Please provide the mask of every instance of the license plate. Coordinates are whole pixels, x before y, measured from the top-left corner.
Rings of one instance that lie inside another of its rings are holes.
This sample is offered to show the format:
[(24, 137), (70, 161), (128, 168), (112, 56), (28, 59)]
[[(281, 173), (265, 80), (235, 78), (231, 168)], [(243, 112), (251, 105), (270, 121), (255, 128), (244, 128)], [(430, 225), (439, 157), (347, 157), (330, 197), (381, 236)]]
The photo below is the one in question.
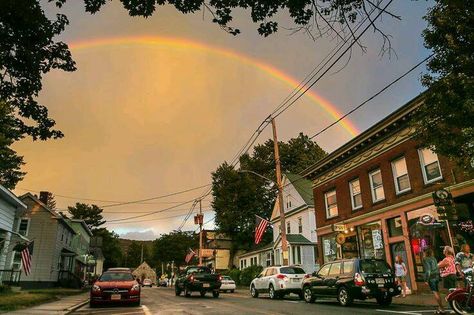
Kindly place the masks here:
[(204, 282), (203, 287), (206, 288), (210, 287), (210, 284), (209, 283), (205, 283)]
[(298, 282), (301, 280), (297, 278), (295, 278), (291, 280), (293, 281), (291, 282)]
[(111, 300), (119, 300), (121, 299), (121, 295), (119, 294), (112, 294), (111, 296)]
[(385, 279), (381, 278), (376, 278), (376, 283), (379, 284), (385, 284)]

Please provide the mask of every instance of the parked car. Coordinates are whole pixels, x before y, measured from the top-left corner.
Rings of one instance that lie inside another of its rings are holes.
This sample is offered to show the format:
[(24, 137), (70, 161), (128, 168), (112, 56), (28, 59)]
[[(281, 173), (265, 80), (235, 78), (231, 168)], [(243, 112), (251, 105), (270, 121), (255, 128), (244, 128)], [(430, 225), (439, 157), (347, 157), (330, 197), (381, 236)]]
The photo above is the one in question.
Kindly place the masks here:
[(218, 274), (213, 274), (209, 268), (201, 266), (188, 266), (179, 276), (176, 281), (175, 286), (175, 293), (177, 297), (183, 292), (186, 297), (190, 297), (192, 292), (199, 292), (203, 298), (207, 292), (212, 292), (214, 298), (219, 297), (219, 291), (221, 286), (222, 276)]
[(236, 287), (235, 281), (230, 277), (228, 276), (223, 276), (222, 279), (221, 283), (220, 291), (226, 292), (230, 291), (232, 293), (235, 291)]
[(363, 259), (357, 258), (331, 262), (323, 265), (320, 270), (304, 280), (302, 284), (302, 288), (305, 301), (309, 303), (314, 302), (317, 297), (335, 297), (343, 307), (351, 305), (354, 299), (365, 300), (371, 298), (375, 298), (378, 303), (383, 306), (387, 306), (391, 304), (393, 296), (399, 295), (401, 291), (400, 285), (396, 283), (392, 269), (384, 260), (376, 259)]
[(306, 273), (300, 266), (275, 266), (266, 268), (250, 283), (250, 292), (252, 297), (257, 298), (260, 293), (268, 293), (271, 299), (283, 298), (286, 294), (293, 293), (298, 294), (302, 299), (302, 289), (301, 285)]
[(161, 278), (159, 281), (159, 286), (162, 287), (167, 287), (168, 285), (168, 278)]
[(93, 307), (101, 304), (105, 304), (117, 302), (120, 303), (127, 303), (136, 305), (140, 305), (140, 294), (141, 290), (140, 285), (134, 278), (130, 271), (106, 271), (101, 276), (91, 287), (90, 296), (90, 306)]
[(133, 270), (132, 268), (124, 267), (111, 267), (113, 268), (108, 268), (107, 271), (119, 271), (132, 272)]
[(145, 287), (145, 286), (152, 287), (153, 285), (152, 281), (149, 279), (144, 279), (142, 283), (142, 286)]

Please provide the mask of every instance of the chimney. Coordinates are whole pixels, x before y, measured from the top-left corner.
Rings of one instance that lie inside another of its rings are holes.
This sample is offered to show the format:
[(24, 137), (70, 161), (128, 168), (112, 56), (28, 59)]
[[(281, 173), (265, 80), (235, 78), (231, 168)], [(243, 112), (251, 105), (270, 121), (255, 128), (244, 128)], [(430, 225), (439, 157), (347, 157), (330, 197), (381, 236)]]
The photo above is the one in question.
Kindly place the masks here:
[(47, 204), (48, 200), (48, 197), (50, 193), (47, 191), (40, 191), (40, 195), (39, 199), (42, 203)]

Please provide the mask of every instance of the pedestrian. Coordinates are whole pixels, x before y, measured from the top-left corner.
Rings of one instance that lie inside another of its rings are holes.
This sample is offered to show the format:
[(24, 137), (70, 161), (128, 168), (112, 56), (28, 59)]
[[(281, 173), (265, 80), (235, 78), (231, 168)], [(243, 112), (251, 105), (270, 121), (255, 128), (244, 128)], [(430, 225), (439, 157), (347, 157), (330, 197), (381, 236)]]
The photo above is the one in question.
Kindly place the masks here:
[(454, 249), (449, 246), (445, 246), (443, 252), (445, 256), (443, 260), (438, 263), (438, 267), (440, 270), (440, 276), (443, 281), (443, 285), (445, 289), (450, 289), (456, 287), (456, 271), (454, 255)]
[(444, 314), (445, 312), (443, 305), (442, 300), (439, 293), (439, 270), (438, 265), (436, 260), (433, 256), (433, 250), (429, 248), (424, 251), (424, 257), (423, 261), (425, 272), (424, 276), (425, 282), (430, 288), (434, 295), (436, 301), (438, 305), (438, 310), (434, 313), (439, 314)]
[(402, 297), (405, 298), (407, 289), (406, 285), (406, 281), (407, 269), (405, 264), (401, 256), (397, 255), (395, 259), (395, 275), (396, 279), (401, 286), (402, 290)]
[(473, 255), (470, 251), (470, 246), (466, 243), (461, 246), (461, 251), (456, 255), (455, 259), (455, 263), (457, 271), (462, 279), (464, 279), (464, 283), (466, 287), (467, 285), (465, 274), (467, 271), (473, 267), (474, 256)]

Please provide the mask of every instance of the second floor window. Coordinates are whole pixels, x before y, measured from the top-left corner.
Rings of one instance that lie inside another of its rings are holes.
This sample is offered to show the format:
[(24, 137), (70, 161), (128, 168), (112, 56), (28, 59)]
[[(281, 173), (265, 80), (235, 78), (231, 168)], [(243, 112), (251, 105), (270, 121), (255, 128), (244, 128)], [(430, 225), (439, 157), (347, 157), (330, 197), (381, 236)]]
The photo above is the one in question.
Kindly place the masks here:
[(18, 233), (24, 236), (27, 236), (28, 232), (29, 223), (29, 219), (25, 218), (27, 219), (21, 219), (19, 224)]
[(351, 196), (352, 209), (354, 210), (358, 209), (362, 207), (362, 198), (359, 179), (355, 179), (349, 183), (350, 192)]
[(338, 211), (336, 194), (336, 190), (331, 190), (333, 191), (326, 192), (325, 195), (326, 215), (327, 218), (331, 218), (336, 216), (338, 215)]
[(292, 206), (291, 199), (291, 195), (287, 195), (286, 200), (286, 205), (287, 209), (290, 209)]
[(298, 219), (298, 232), (301, 233), (303, 232), (302, 218), (300, 216)]
[(376, 169), (378, 170), (372, 171), (369, 175), (371, 190), (372, 198), (373, 202), (376, 202), (385, 199), (384, 190), (382, 181), (382, 177), (380, 169)]
[(408, 173), (406, 163), (405, 157), (402, 157), (392, 162), (392, 169), (393, 173), (396, 192), (397, 194), (402, 193), (411, 189)]
[(433, 182), (442, 178), (440, 166), (438, 159), (438, 156), (434, 152), (427, 148), (423, 148), (418, 150), (419, 155), (420, 159), (423, 176), (425, 184)]
[(287, 232), (286, 230), (287, 234), (289, 234), (291, 233), (291, 226), (290, 222), (288, 222), (286, 223), (287, 227)]

